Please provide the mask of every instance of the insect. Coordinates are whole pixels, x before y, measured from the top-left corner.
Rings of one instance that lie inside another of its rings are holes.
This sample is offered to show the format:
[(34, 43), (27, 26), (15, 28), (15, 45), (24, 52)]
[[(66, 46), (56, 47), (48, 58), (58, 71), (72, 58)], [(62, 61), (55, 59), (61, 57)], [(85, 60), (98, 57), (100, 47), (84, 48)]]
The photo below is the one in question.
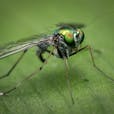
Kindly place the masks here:
[[(2, 96), (6, 95), (11, 92), (15, 90), (18, 86), (22, 85), (25, 81), (30, 79), (36, 74), (43, 69), (43, 68), (47, 62), (50, 56), (55, 56), (64, 60), (66, 69), (66, 78), (70, 95), (73, 103), (74, 103), (73, 95), (72, 94), (71, 87), (69, 79), (69, 73), (68, 75), (69, 70), (69, 66), (67, 61), (69, 57), (70, 57), (80, 52), (85, 49), (88, 49), (90, 53), (93, 65), (97, 70), (104, 74), (104, 76), (105, 76), (111, 80), (114, 81), (114, 79), (113, 79), (107, 75), (101, 70), (97, 67), (94, 61), (94, 59), (91, 46), (87, 45), (83, 47), (81, 47), (81, 44), (84, 40), (84, 32), (80, 29), (86, 26), (84, 24), (66, 23), (59, 23), (58, 25), (57, 23), (57, 28), (53, 34), (44, 36), (40, 35), (38, 35), (34, 36), (27, 40), (23, 40), (12, 43), (2, 48), (0, 48), (0, 59), (2, 59), (9, 56), (17, 53), (22, 52), (22, 53), (15, 63), (14, 64), (6, 74), (0, 77), (0, 79), (4, 78), (10, 75), (17, 65), (21, 60), (27, 51), (31, 48), (35, 46), (39, 48), (38, 49), (36, 52), (36, 54), (41, 61), (42, 61), (43, 65), (41, 66), (32, 73), (25, 78), (21, 81), (20, 81), (12, 88), (4, 92), (0, 92), (0, 96)], [(46, 58), (42, 57), (45, 52), (49, 53), (48, 57)], [(54, 49), (49, 49), (50, 46), (54, 47), (52, 48)], [(40, 41), (39, 39), (40, 37)]]

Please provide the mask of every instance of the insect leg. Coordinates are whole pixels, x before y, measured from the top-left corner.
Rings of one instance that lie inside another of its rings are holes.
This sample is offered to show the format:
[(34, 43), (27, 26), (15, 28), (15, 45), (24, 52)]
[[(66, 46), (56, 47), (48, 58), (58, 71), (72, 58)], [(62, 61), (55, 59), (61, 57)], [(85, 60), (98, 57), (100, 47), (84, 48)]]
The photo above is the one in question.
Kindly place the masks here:
[(47, 64), (47, 61), (52, 54), (51, 55), (52, 51), (48, 56), (47, 58), (41, 67), (38, 68), (33, 72), (22, 80), (15, 85), (15, 86), (8, 90), (4, 92), (0, 92), (0, 96), (2, 96), (6, 95), (15, 90), (24, 83), (26, 83), (24, 82), (30, 79), (37, 73), (42, 70), (45, 64)]
[(89, 52), (92, 60), (93, 65), (99, 72), (103, 74), (103, 76), (104, 76), (112, 81), (114, 81), (114, 79), (112, 78), (107, 74), (102, 71), (95, 63), (92, 50), (91, 46), (88, 45), (84, 47), (75, 52), (70, 55), (71, 56), (85, 49), (88, 49)]
[(45, 60), (43, 56), (44, 51), (42, 50), (38, 50), (37, 53), (36, 53), (41, 62), (44, 62)]
[[(74, 99), (73, 100), (72, 89), (71, 88), (70, 78), (69, 78), (69, 65), (68, 65), (68, 61), (67, 61), (69, 56), (68, 48), (66, 47), (66, 45), (62, 44), (62, 46), (61, 46), (61, 42), (58, 42), (59, 45), (58, 46), (56, 46), (56, 48), (60, 57), (63, 58), (65, 64), (65, 69), (67, 70), (65, 72), (66, 74), (65, 74), (65, 77), (67, 82), (68, 89), (71, 99), (73, 105), (74, 104)], [(59, 46), (60, 45), (60, 46)]]
[(44, 59), (43, 55), (45, 52), (50, 53), (52, 54), (53, 55), (55, 54), (53, 52), (51, 53), (51, 51), (46, 49), (45, 51), (41, 50), (38, 50), (36, 54), (37, 54), (38, 58), (42, 61), (40, 62), (45, 62), (45, 57)]
[(87, 47), (89, 50), (93, 64), (94, 67), (100, 72), (107, 78), (111, 80), (112, 81), (114, 81), (114, 79), (112, 78), (101, 70), (95, 63), (93, 55), (91, 46), (87, 46)]
[(17, 65), (21, 60), (27, 51), (26, 49), (16, 61), (12, 67), (11, 67), (7, 73), (0, 77), (0, 79), (10, 76), (11, 72), (14, 70)]
[(74, 100), (72, 93), (71, 85), (69, 77), (69, 68), (68, 61), (66, 57), (64, 57), (65, 66), (66, 70), (66, 78), (69, 91), (69, 92), (72, 102), (73, 105), (75, 103)]

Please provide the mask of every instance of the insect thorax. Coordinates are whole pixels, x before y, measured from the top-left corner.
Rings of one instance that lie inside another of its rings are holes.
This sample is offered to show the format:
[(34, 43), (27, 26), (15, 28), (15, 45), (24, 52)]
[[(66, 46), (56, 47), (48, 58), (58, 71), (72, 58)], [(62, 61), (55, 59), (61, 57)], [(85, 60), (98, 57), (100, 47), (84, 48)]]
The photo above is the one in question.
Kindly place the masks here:
[(79, 46), (83, 41), (84, 39), (84, 35), (83, 31), (79, 29), (75, 29), (70, 27), (63, 27), (65, 28), (60, 28), (56, 30), (54, 34), (59, 34), (63, 39), (65, 43), (69, 46), (73, 48), (75, 47), (75, 48)]
[(61, 58), (65, 57), (69, 57), (71, 53), (72, 53), (74, 49), (78, 49), (78, 48), (82, 42), (84, 38), (84, 34), (80, 29), (76, 29), (76, 30), (72, 28), (60, 28), (56, 30), (52, 36), (51, 36), (49, 40), (45, 41), (39, 43), (38, 46), (42, 52), (46, 51), (48, 47), (52, 45), (53, 46), (55, 47), (54, 55)]

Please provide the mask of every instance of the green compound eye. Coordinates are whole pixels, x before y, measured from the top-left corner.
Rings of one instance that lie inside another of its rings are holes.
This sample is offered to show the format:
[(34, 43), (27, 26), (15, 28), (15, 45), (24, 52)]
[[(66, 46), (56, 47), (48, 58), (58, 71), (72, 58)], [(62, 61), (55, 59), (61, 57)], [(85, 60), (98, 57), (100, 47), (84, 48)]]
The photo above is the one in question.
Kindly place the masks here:
[(66, 43), (70, 44), (74, 43), (74, 39), (73, 32), (71, 30), (65, 29), (67, 30), (63, 29), (65, 30), (61, 30), (58, 32), (64, 36), (64, 41), (65, 39)]

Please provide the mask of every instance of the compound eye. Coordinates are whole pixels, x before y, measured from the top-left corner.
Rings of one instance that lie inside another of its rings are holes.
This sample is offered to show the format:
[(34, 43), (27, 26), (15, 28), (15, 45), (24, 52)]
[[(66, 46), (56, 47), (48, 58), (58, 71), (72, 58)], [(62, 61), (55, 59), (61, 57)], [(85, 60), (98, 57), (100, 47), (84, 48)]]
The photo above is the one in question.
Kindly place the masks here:
[(74, 37), (74, 41), (77, 42), (77, 37), (75, 32)]
[(75, 34), (74, 32), (74, 38), (79, 38), (79, 32), (78, 30)]

